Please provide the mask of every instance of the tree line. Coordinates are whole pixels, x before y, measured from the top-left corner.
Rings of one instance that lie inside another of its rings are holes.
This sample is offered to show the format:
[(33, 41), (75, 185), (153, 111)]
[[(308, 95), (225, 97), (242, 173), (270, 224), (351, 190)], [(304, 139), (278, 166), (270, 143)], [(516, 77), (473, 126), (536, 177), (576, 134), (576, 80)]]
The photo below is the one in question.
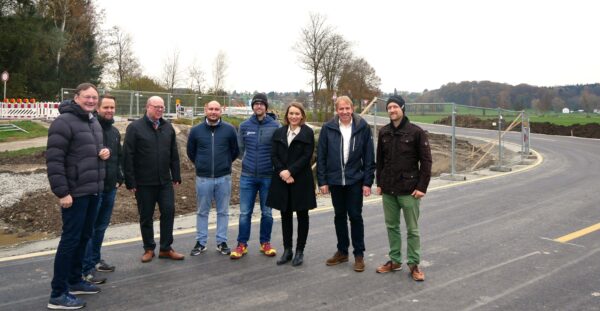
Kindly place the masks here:
[(568, 108), (572, 111), (581, 110), (590, 113), (600, 108), (600, 84), (572, 85), (549, 87), (541, 87), (524, 84), (514, 85), (485, 81), (464, 81), (459, 83), (449, 83), (436, 90), (425, 90), (422, 95), (414, 99), (415, 102), (452, 102), (465, 105), (492, 108), (500, 108), (514, 110), (533, 109), (542, 114), (548, 112), (562, 112), (563, 108)]

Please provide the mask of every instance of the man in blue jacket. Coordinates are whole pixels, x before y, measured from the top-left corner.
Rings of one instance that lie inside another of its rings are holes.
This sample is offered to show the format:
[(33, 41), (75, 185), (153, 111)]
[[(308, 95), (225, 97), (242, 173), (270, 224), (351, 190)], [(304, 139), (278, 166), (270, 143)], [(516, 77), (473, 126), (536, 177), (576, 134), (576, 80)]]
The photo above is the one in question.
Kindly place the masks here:
[(197, 230), (196, 243), (191, 252), (191, 256), (196, 256), (205, 251), (208, 238), (208, 216), (214, 198), (216, 204), (217, 218), (216, 247), (219, 252), (225, 255), (230, 255), (230, 250), (227, 244), (227, 235), (230, 197), (231, 193), (231, 171), (232, 163), (237, 157), (239, 153), (235, 128), (230, 124), (221, 120), (221, 105), (216, 101), (211, 101), (205, 105), (205, 113), (206, 117), (204, 122), (194, 127), (190, 132), (187, 145), (187, 157), (194, 163), (196, 170), (197, 216)]
[(240, 180), (240, 208), (238, 244), (234, 251), (230, 254), (231, 259), (239, 259), (247, 253), (247, 244), (250, 237), (251, 225), (251, 220), (257, 193), (260, 197), (261, 218), (260, 225), (260, 252), (267, 256), (272, 257), (276, 255), (276, 251), (270, 243), (273, 220), (271, 208), (266, 205), (267, 197), (273, 171), (273, 166), (271, 160), (271, 141), (274, 131), (281, 126), (274, 118), (267, 114), (268, 106), (268, 100), (266, 94), (258, 93), (253, 98), (251, 103), (254, 114), (240, 125), (238, 140), (240, 151), (243, 156)]
[(374, 148), (371, 130), (367, 122), (358, 115), (354, 113), (351, 99), (345, 95), (337, 98), (335, 103), (337, 115), (323, 126), (320, 133), (317, 151), (317, 178), (321, 193), (326, 194), (330, 192), (335, 213), (334, 220), (337, 239), (337, 252), (325, 262), (329, 266), (335, 265), (348, 261), (348, 254), (349, 242), (347, 220), (350, 219), (351, 237), (355, 260), (354, 271), (361, 272), (365, 270), (364, 257), (364, 230), (362, 214), (363, 196), (369, 196), (374, 178), (375, 163), (374, 158)]

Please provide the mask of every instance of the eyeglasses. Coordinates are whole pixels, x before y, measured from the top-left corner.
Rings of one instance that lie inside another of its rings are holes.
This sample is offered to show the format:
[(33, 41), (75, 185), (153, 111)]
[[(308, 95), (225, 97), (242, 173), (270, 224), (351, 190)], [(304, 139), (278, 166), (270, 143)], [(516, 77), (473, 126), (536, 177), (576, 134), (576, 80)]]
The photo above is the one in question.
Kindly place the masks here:
[(98, 97), (96, 96), (91, 96), (88, 95), (84, 96), (79, 96), (87, 100), (91, 100), (90, 99), (94, 100), (98, 100)]
[(166, 108), (163, 106), (153, 105), (149, 105), (152, 107), (157, 110), (163, 110)]

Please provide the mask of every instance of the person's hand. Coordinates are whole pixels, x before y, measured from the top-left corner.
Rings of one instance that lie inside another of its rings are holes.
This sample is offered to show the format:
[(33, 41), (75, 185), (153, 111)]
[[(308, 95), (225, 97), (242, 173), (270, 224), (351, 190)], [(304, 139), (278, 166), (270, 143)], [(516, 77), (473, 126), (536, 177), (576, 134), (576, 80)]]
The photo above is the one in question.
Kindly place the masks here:
[(376, 190), (375, 191), (377, 195), (381, 195), (382, 193), (382, 191), (381, 187), (376, 187)]
[(418, 199), (419, 199), (425, 196), (425, 193), (422, 192), (418, 190), (414, 190), (411, 195), (415, 198)]
[(319, 188), (321, 193), (324, 194), (328, 194), (329, 192), (328, 185), (324, 185)]
[(291, 184), (294, 183), (294, 179), (291, 175), (290, 177), (285, 180), (285, 181), (287, 184)]
[(287, 179), (292, 176), (291, 175), (291, 174), (289, 170), (282, 170), (279, 174), (279, 175), (282, 180), (287, 182)]
[(173, 186), (177, 186), (181, 184), (181, 182), (179, 181), (173, 181)]
[(73, 200), (71, 195), (69, 194), (64, 197), (59, 199), (59, 203), (62, 208), (69, 208), (72, 206)]
[(371, 192), (371, 187), (365, 186), (362, 187), (363, 192), (363, 196), (367, 197), (370, 196)]
[(132, 188), (127, 190), (131, 191), (129, 192), (136, 193), (137, 189), (136, 188)]
[(105, 148), (101, 149), (98, 155), (102, 160), (107, 160), (110, 156), (110, 150), (108, 148)]

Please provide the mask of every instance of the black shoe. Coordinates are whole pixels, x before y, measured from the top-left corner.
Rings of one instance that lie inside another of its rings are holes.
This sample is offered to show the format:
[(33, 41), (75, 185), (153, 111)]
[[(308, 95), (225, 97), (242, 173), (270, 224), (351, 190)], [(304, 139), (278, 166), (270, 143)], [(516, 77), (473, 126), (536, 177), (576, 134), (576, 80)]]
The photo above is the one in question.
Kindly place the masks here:
[(196, 243), (190, 254), (192, 256), (197, 256), (199, 255), (206, 250), (206, 247), (198, 242), (196, 242)]
[(285, 247), (284, 252), (281, 257), (276, 263), (278, 265), (282, 265), (292, 260), (293, 254), (293, 252), (291, 248), (286, 248)]
[(103, 272), (114, 272), (115, 270), (115, 266), (109, 264), (102, 259), (101, 259), (99, 263), (95, 266), (96, 270), (96, 271)]
[(87, 274), (84, 274), (83, 277), (84, 280), (89, 282), (93, 284), (102, 284), (106, 282), (107, 280), (107, 278), (96, 276), (95, 272), (96, 271), (92, 270)]
[(231, 251), (231, 250), (228, 246), (226, 242), (220, 242), (222, 243), (218, 244), (216, 248), (218, 252), (219, 252), (224, 255), (230, 255)]
[(303, 250), (299, 250), (297, 249), (294, 257), (292, 261), (292, 266), (298, 266), (302, 265), (303, 261)]

